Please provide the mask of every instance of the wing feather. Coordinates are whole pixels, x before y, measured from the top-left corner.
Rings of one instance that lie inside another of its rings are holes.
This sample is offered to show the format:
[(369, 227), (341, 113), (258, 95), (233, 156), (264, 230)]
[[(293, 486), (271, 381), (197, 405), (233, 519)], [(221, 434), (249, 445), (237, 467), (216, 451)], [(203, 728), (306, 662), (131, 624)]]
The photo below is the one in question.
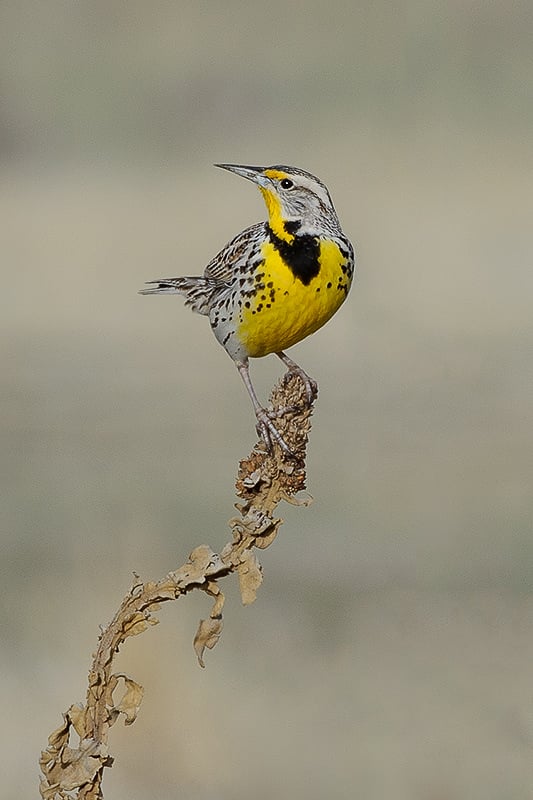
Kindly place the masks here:
[(266, 223), (262, 222), (245, 229), (232, 240), (208, 263), (204, 271), (204, 279), (230, 285), (235, 279), (242, 275), (242, 268), (254, 260), (260, 251), (261, 244), (264, 240), (266, 233), (265, 229)]

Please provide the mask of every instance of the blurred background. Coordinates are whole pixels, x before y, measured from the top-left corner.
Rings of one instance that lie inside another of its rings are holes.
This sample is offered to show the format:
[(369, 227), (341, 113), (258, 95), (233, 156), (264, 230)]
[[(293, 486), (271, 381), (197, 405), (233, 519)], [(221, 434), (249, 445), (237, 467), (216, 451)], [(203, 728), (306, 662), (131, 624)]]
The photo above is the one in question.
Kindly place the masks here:
[[(0, 140), (2, 413), (1, 612), (2, 797), (37, 796), (39, 752), (69, 704), (84, 699), (87, 672), (100, 626), (111, 618), (136, 571), (145, 579), (161, 578), (201, 542), (218, 549), (228, 540), (236, 466), (255, 441), (252, 410), (237, 373), (203, 318), (191, 314), (177, 297), (140, 297), (136, 291), (149, 279), (199, 272), (232, 235), (266, 215), (261, 198), (248, 183), (212, 168), (213, 162), (298, 165), (327, 182), (345, 229), (356, 245), (359, 273), (348, 302), (326, 328), (290, 352), (321, 385), (308, 462), (312, 507), (281, 509), (286, 521), (274, 546), (260, 555), (266, 578), (255, 605), (245, 610), (229, 580), (224, 634), (202, 672), (190, 647), (198, 619), (209, 612), (206, 597), (192, 597), (162, 609), (160, 626), (127, 643), (117, 664), (147, 689), (139, 717), (131, 730), (117, 724), (110, 741), (116, 764), (104, 780), (108, 798), (340, 798), (416, 800), (522, 800), (533, 797), (533, 541), (532, 537), (533, 411), (532, 13), (530, 2), (278, 2), (6, 2), (0, 5)], [(275, 358), (253, 362), (252, 373), (263, 399), (281, 372)]]

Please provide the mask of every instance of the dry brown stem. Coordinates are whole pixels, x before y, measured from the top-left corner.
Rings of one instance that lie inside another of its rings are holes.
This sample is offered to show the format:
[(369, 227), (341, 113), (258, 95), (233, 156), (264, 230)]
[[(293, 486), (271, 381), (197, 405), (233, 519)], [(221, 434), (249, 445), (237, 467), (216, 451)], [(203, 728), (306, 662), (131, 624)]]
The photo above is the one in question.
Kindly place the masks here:
[[(277, 427), (295, 456), (289, 459), (275, 443), (273, 452), (268, 452), (260, 441), (248, 457), (240, 462), (236, 484), (237, 494), (241, 501), (235, 505), (240, 514), (229, 521), (233, 537), (218, 554), (205, 545), (195, 548), (185, 564), (159, 581), (142, 583), (137, 576), (111, 622), (102, 630), (89, 674), (86, 704), (73, 704), (63, 715), (63, 724), (50, 734), (47, 747), (41, 754), (41, 796), (47, 800), (97, 800), (102, 797), (103, 768), (112, 766), (113, 760), (108, 751), (109, 730), (122, 713), (126, 726), (135, 721), (143, 696), (143, 688), (126, 674), (113, 672), (114, 657), (127, 638), (141, 633), (158, 622), (154, 614), (163, 602), (176, 599), (197, 588), (205, 592), (214, 600), (209, 619), (201, 620), (194, 641), (194, 647), (201, 667), (205, 650), (213, 648), (221, 636), (224, 596), (219, 585), (220, 579), (234, 572), (238, 574), (243, 604), (251, 604), (262, 581), (262, 571), (253, 549), (266, 549), (275, 539), (282, 520), (272, 515), (281, 500), (301, 504), (294, 496), (305, 488), (305, 456), (313, 404), (308, 402), (304, 385), (298, 376), (288, 373), (273, 390), (270, 400)], [(122, 694), (120, 699), (115, 698), (120, 683)], [(77, 746), (71, 746), (71, 739), (78, 737)]]

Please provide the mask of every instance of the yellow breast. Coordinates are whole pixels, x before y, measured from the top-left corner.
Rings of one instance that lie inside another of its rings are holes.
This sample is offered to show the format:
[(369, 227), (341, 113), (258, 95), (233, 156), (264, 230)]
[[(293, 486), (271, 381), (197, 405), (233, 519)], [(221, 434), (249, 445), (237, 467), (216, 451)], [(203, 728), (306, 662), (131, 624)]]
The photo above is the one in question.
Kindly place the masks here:
[(295, 275), (271, 242), (266, 242), (262, 247), (264, 262), (258, 267), (254, 282), (254, 295), (248, 298), (242, 309), (241, 320), (237, 329), (237, 336), (251, 357), (261, 357), (290, 347), (316, 331), (328, 321), (344, 301), (350, 287), (351, 278), (346, 267), (346, 259), (334, 241), (320, 241), (318, 274), (306, 285)]

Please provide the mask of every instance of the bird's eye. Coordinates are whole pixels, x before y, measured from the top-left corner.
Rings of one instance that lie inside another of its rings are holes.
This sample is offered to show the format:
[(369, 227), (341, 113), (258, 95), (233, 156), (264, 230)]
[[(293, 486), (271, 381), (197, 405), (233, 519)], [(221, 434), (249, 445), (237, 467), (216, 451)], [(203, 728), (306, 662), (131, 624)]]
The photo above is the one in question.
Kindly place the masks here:
[(286, 178), (286, 179), (281, 180), (280, 185), (283, 189), (289, 189), (293, 187), (294, 185), (293, 181), (290, 181), (292, 180)]

